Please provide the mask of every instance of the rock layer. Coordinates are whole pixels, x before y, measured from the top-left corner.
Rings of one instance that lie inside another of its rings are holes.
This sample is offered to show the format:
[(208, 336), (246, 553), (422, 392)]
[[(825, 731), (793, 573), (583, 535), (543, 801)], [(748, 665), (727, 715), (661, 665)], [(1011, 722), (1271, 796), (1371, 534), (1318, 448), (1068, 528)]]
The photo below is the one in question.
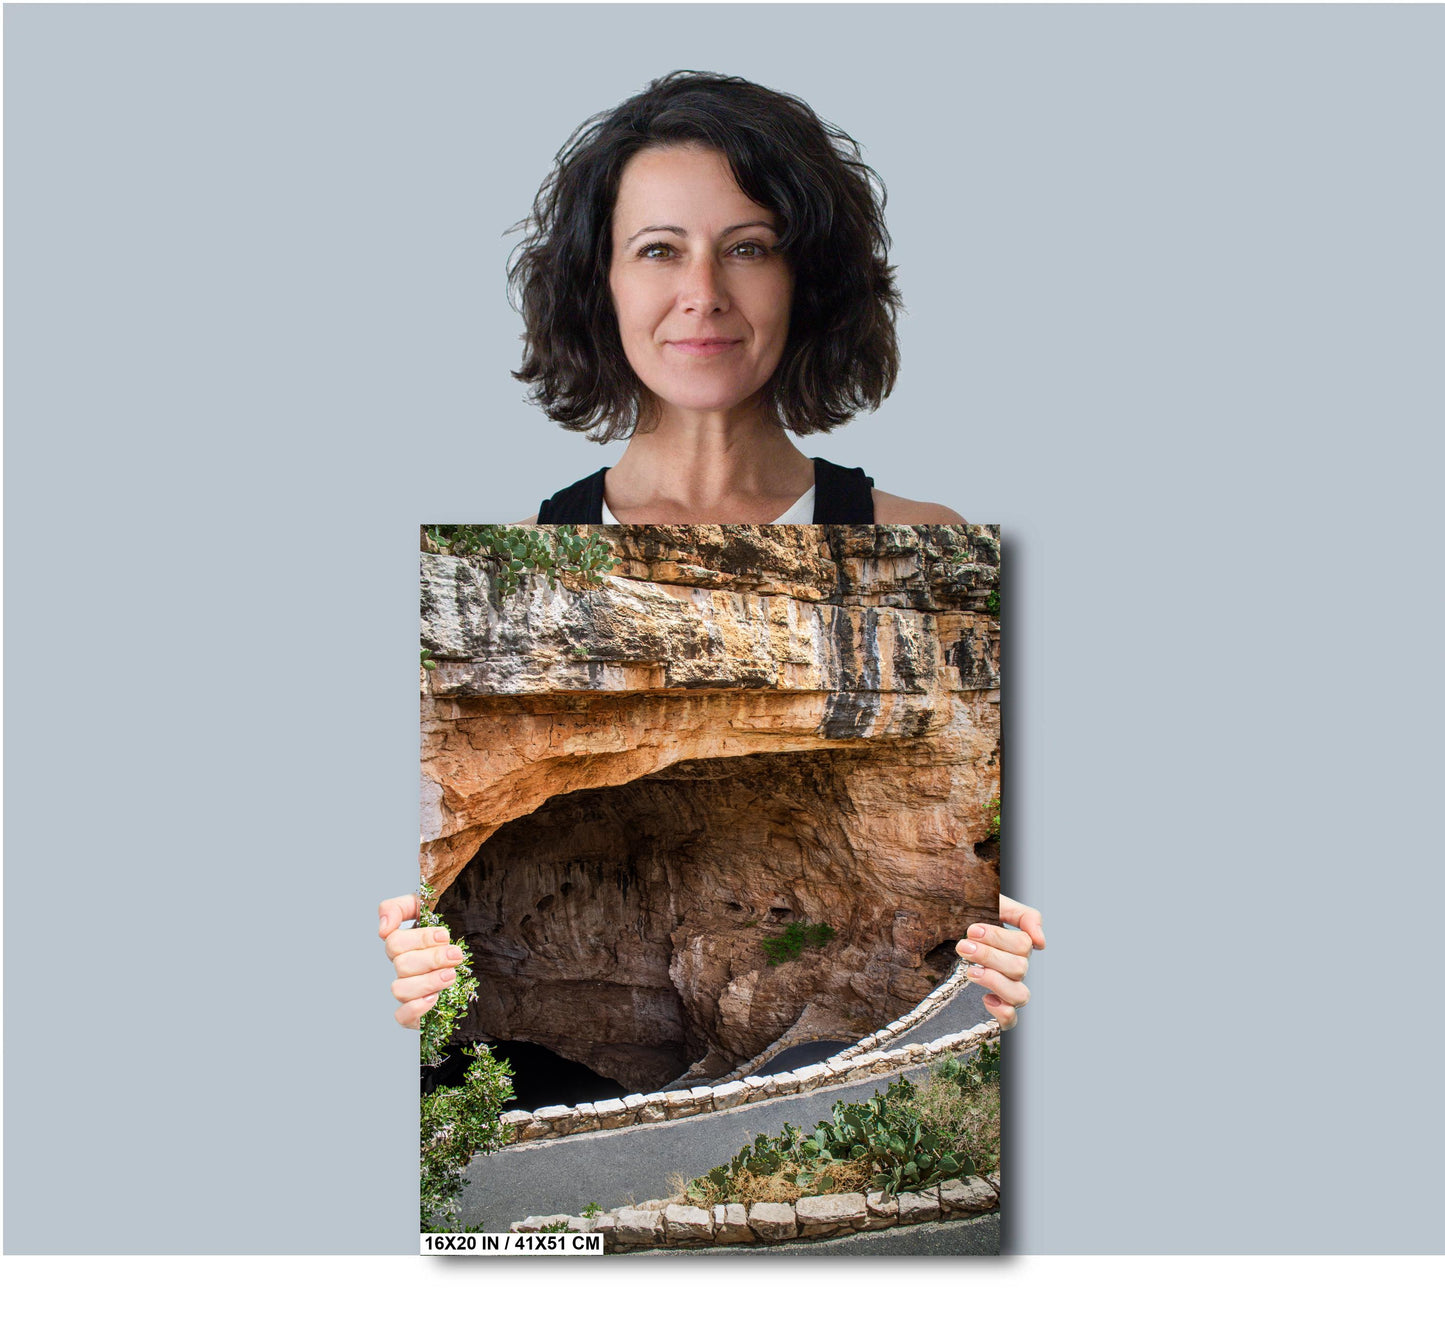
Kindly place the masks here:
[[(998, 625), (984, 605), (998, 581), (997, 531), (983, 528), (603, 528), (620, 563), (600, 590), (534, 580), (503, 602), (482, 561), (422, 555), (422, 641), (439, 664), (423, 683), (423, 874), (440, 893), (439, 908), (474, 950), (484, 990), (462, 1034), (534, 1041), (643, 1091), (684, 1073), (717, 1077), (765, 1048), (804, 1016), (819, 1033), (860, 1036), (916, 1003), (939, 973), (938, 951), (958, 938), (969, 921), (996, 913), (998, 868), (986, 845), (999, 778)], [(762, 943), (793, 920), (828, 923), (837, 932), (826, 947), (770, 967)]]

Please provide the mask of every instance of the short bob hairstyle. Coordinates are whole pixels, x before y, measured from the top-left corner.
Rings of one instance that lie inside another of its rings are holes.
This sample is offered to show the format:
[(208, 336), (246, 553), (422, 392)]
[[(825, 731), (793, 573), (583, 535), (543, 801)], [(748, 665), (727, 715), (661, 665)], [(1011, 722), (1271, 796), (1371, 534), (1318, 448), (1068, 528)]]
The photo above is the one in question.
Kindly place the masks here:
[(767, 385), (764, 404), (778, 424), (797, 435), (830, 431), (864, 409), (876, 409), (894, 386), (899, 366), (895, 322), (901, 303), (887, 259), (889, 239), (882, 215), (887, 192), (849, 135), (822, 121), (804, 101), (733, 76), (679, 70), (653, 81), (644, 91), (584, 122), (565, 143), (537, 196), (509, 265), (509, 295), (525, 321), (523, 364), (514, 377), (530, 386), (529, 397), (560, 425), (606, 443), (655, 424), (649, 395), (626, 360), (609, 290), (612, 217), (622, 172), (632, 156), (647, 147), (702, 144), (724, 153), (741, 191), (780, 218), (779, 244), (795, 280), (789, 334), (779, 365)]

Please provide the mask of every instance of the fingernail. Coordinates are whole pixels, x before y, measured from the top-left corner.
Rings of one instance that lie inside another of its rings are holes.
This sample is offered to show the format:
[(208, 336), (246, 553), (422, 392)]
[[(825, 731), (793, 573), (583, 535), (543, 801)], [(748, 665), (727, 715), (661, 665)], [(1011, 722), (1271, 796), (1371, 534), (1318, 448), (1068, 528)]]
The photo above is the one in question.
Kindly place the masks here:
[(448, 938), (448, 931), (438, 928), (433, 931), (432, 936), (433, 943), (440, 943), (445, 942)]
[(965, 940), (960, 942), (957, 948), (958, 953), (966, 955), (977, 952), (977, 945), (970, 941)]
[(975, 939), (983, 939), (986, 934), (986, 928), (981, 925), (976, 925), (969, 928), (968, 935)]
[(966, 970), (966, 975), (973, 979), (977, 979), (981, 976), (984, 969), (980, 966), (975, 964), (969, 964)]
[(456, 979), (456, 971), (449, 969), (445, 969), (440, 974), (440, 979), (443, 984), (449, 984)]
[(461, 949), (454, 947), (447, 949), (445, 957), (452, 962), (460, 962), (464, 956)]

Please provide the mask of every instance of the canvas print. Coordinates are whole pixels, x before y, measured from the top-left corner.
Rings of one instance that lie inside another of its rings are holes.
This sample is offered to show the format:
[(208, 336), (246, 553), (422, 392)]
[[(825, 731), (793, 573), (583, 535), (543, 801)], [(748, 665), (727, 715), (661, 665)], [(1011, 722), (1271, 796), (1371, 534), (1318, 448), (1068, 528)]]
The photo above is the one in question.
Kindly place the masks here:
[(539, 1234), (594, 1233), (606, 1252), (997, 1252), (1001, 1191), (998, 1029), (956, 948), (972, 923), (998, 921), (1002, 777), (999, 530), (996, 526), (756, 525), (500, 527), (435, 525), (421, 529), (421, 875), (425, 922), (443, 924), (468, 955), (459, 977), (423, 1020), (421, 1227)]

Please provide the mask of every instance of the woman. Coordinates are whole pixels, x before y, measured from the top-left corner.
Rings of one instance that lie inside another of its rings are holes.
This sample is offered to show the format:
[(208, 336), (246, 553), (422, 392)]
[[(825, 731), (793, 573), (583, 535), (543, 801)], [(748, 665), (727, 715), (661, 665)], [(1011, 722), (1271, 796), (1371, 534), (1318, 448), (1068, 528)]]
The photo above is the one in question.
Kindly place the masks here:
[[(526, 323), (524, 362), (516, 375), (553, 420), (598, 441), (629, 440), (618, 462), (556, 493), (525, 523), (964, 523), (954, 509), (873, 490), (866, 474), (805, 456), (787, 437), (831, 430), (889, 395), (899, 369), (894, 320), (900, 303), (887, 257), (881, 180), (860, 160), (856, 143), (797, 99), (736, 78), (678, 71), (583, 125), (564, 147), (539, 193), (510, 278)], [(1001, 895), (1000, 919), (1021, 930), (975, 924), (958, 946), (991, 1014), (1007, 1029), (1030, 994), (1023, 981), (1031, 949), (1045, 947), (1039, 913)], [(455, 974), (461, 956), (441, 929), (400, 929), (418, 913), (415, 894), (382, 903), (379, 932), (396, 969), (397, 1022), (414, 1028)]]

